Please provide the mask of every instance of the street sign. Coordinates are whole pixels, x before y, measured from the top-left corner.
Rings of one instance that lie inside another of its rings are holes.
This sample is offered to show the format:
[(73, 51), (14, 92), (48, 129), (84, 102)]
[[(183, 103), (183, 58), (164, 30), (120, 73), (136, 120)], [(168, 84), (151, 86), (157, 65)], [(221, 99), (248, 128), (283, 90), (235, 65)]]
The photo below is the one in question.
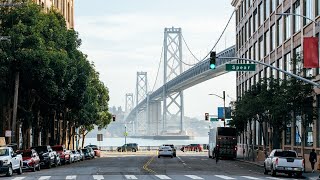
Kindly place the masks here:
[(213, 122), (218, 121), (218, 118), (211, 117), (210, 120), (210, 122)]
[(11, 135), (12, 131), (10, 130), (6, 130), (5, 133), (5, 137), (11, 137)]
[(226, 71), (255, 71), (256, 69), (256, 64), (226, 64)]
[(128, 132), (126, 132), (125, 131), (124, 136), (128, 136)]

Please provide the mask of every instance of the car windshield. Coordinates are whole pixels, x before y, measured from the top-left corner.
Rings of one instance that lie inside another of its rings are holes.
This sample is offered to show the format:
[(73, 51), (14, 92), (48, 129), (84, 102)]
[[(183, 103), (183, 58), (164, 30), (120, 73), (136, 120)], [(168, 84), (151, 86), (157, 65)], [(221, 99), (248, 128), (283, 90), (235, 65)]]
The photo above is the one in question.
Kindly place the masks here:
[(8, 156), (9, 154), (9, 150), (7, 149), (0, 149), (0, 156)]
[(82, 149), (83, 154), (84, 153), (88, 152), (88, 149)]
[(48, 152), (47, 146), (39, 146), (35, 147), (32, 147), (32, 149), (34, 149), (39, 153), (43, 153)]

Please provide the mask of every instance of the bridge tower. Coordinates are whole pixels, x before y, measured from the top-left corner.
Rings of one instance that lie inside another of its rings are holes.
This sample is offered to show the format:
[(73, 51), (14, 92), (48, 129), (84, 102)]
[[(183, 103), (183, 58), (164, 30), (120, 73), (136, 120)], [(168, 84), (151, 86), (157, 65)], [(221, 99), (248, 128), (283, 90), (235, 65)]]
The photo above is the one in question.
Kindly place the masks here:
[(133, 109), (134, 105), (133, 93), (127, 93), (126, 95), (125, 108), (125, 112), (128, 113)]
[[(137, 105), (142, 101), (147, 98), (148, 90), (147, 72), (137, 72), (136, 91), (136, 105)], [(133, 131), (136, 136), (137, 132), (138, 130), (139, 132), (139, 134), (145, 134), (146, 132), (147, 127), (146, 112), (145, 106), (144, 109), (137, 109), (136, 112), (136, 118), (133, 124)]]
[[(165, 84), (182, 73), (183, 69), (182, 68), (182, 33), (181, 28), (177, 28), (171, 27), (173, 28), (165, 28), (164, 31), (164, 84)], [(163, 89), (163, 118), (162, 123), (163, 129), (162, 134), (167, 134), (168, 125), (173, 123), (178, 120), (180, 128), (180, 135), (184, 134), (183, 124), (184, 112), (183, 91), (176, 93), (169, 93), (165, 86)]]

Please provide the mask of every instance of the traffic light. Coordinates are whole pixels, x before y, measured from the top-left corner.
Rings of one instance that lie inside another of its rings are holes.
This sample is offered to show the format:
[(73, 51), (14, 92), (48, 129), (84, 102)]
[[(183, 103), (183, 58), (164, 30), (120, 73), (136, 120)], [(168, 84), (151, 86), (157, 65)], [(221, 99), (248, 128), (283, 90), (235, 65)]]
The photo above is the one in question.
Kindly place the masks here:
[(210, 54), (210, 69), (215, 69), (216, 65), (216, 52), (214, 51), (213, 50)]
[(205, 120), (208, 121), (209, 119), (209, 113), (205, 113)]
[(114, 122), (116, 119), (116, 115), (113, 115), (112, 118)]

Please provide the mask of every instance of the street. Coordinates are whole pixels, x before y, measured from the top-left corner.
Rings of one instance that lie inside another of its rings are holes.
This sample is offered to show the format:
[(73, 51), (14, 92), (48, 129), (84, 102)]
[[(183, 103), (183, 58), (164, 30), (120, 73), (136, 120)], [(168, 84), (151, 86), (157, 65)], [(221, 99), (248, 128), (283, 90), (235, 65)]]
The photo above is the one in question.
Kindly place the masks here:
[(276, 177), (271, 177), (271, 175), (263, 175), (263, 168), (255, 165), (244, 162), (229, 160), (220, 160), (217, 165), (215, 161), (216, 160), (207, 158), (207, 152), (188, 152), (186, 153), (179, 151), (176, 158), (164, 157), (158, 158), (155, 152), (120, 153), (112, 152), (106, 153), (104, 151), (102, 157), (71, 164), (49, 169), (41, 169), (41, 171), (33, 172), (25, 172), (21, 175), (14, 174), (12, 177), (1, 177), (0, 179), (7, 180), (32, 180), (36, 179), (43, 180), (47, 179), (58, 180), (66, 179), (89, 180), (94, 180), (109, 179), (113, 180), (132, 179), (142, 179), (146, 180), (151, 179), (173, 179), (177, 180), (190, 179), (239, 179), (295, 179), (293, 178), (289, 178), (285, 175), (279, 175)]

